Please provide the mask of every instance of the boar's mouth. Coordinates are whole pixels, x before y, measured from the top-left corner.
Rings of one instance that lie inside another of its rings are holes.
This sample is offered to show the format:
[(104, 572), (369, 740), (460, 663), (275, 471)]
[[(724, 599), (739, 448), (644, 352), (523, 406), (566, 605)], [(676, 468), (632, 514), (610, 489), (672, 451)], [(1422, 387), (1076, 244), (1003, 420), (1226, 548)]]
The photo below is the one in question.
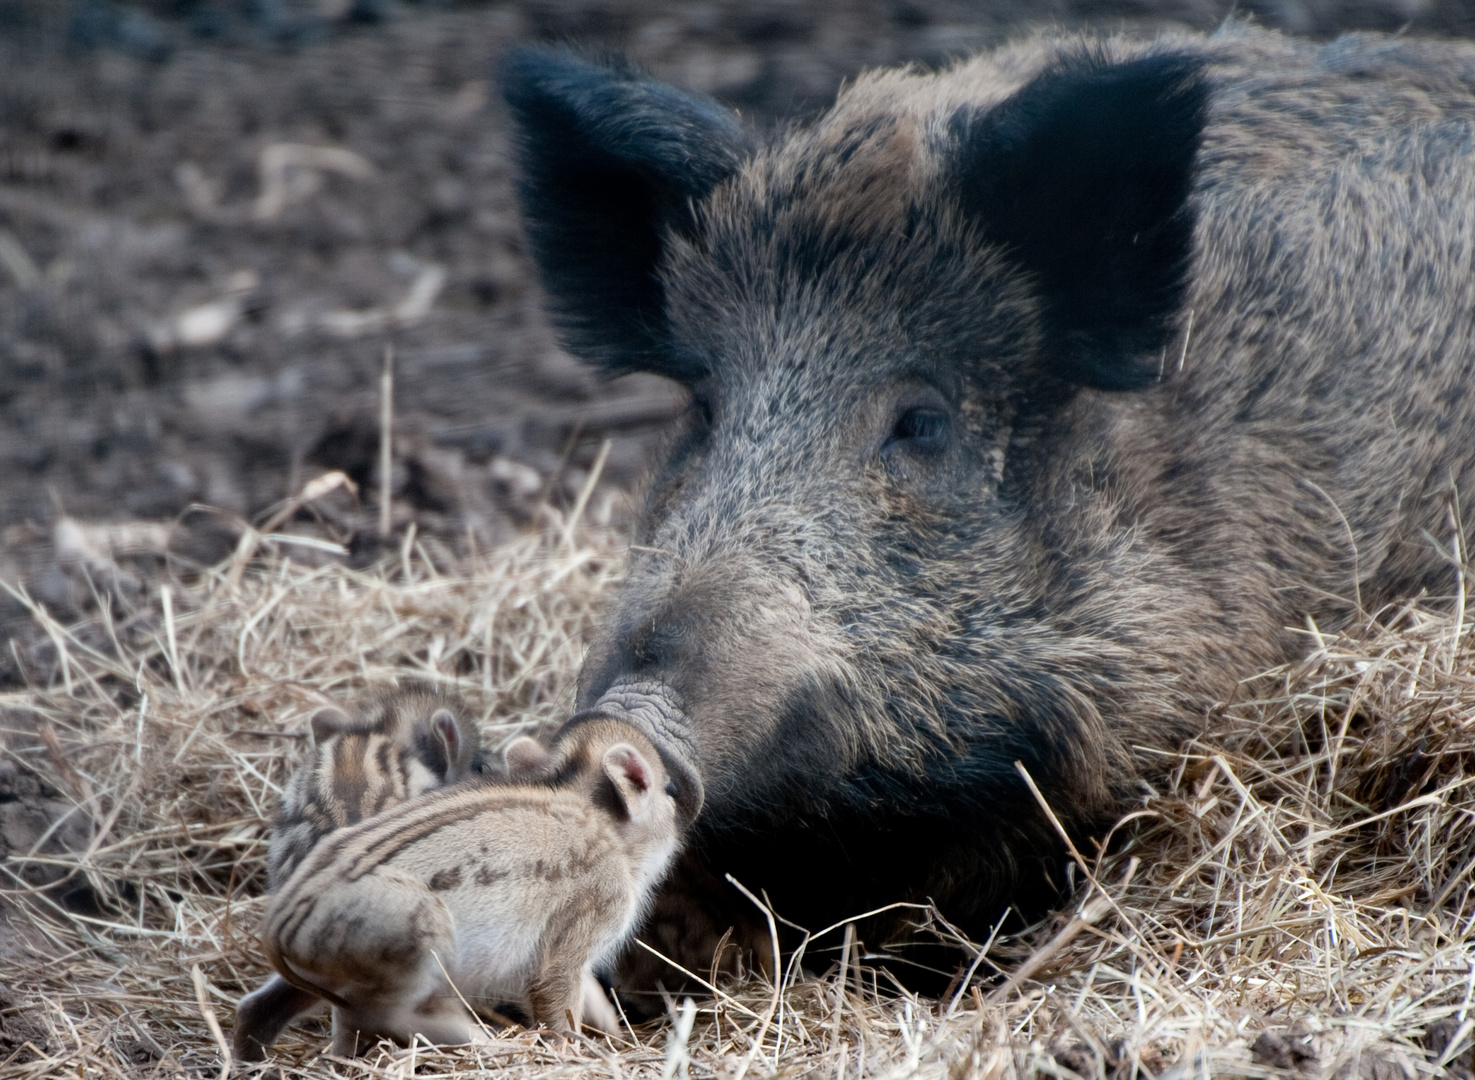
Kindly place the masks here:
[(558, 732), (558, 737), (580, 724), (597, 719), (611, 719), (627, 724), (643, 734), (655, 748), (669, 777), (675, 785), (677, 806), (685, 825), (690, 826), (700, 812), (704, 799), (704, 787), (696, 767), (688, 720), (684, 711), (676, 702), (670, 689), (663, 684), (652, 682), (624, 682), (611, 687), (593, 705), (571, 717)]

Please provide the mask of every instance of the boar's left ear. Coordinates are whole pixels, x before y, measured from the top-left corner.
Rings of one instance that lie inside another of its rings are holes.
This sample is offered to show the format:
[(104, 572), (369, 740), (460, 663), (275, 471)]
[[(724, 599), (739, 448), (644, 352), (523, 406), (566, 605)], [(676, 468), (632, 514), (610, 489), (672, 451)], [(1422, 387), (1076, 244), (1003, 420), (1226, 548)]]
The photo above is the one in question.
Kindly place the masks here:
[(566, 48), (530, 47), (510, 51), (501, 65), (501, 87), (515, 120), (520, 199), (526, 228), (557, 322), (571, 351), (612, 371), (649, 370), (670, 374), (664, 347), (664, 297), (657, 273), (664, 229), (690, 222), (689, 206), (737, 170), (750, 149), (749, 138), (734, 114), (713, 100), (652, 80), (619, 63), (609, 66), (590, 63)]
[(1064, 58), (989, 112), (965, 110), (954, 116), (953, 131), (960, 142), (955, 175), (960, 200), (988, 240), (999, 244), (1030, 273), (1043, 304), (1045, 344), (1057, 374), (1073, 382), (1102, 389), (1136, 389), (1155, 382), (1186, 286), (1194, 222), (1189, 201), (1194, 163), (1206, 117), (1208, 90), (1200, 59), (1180, 54), (1157, 54), (1115, 64), (1088, 54)]

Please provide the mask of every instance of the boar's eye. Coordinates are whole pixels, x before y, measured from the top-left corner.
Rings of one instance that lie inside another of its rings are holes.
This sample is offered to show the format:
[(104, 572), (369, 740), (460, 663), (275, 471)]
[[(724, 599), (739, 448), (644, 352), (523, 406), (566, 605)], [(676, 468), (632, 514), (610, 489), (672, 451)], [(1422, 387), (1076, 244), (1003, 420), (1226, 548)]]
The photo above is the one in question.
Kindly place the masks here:
[(903, 446), (917, 452), (936, 452), (945, 448), (949, 438), (951, 422), (948, 414), (940, 409), (929, 407), (916, 407), (908, 409), (901, 414), (883, 448), (887, 450)]

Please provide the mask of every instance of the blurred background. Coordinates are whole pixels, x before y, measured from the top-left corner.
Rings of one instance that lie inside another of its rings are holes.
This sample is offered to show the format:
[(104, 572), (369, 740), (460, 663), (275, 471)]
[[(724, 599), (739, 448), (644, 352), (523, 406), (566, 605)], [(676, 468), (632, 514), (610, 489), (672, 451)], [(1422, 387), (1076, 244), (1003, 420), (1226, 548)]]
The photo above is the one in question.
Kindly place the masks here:
[[(0, 0), (0, 578), (24, 583), (62, 618), (79, 602), (80, 578), (57, 571), (54, 557), (130, 536), (204, 563), (228, 551), (244, 519), (259, 524), (311, 479), (337, 469), (353, 481), (274, 524), (322, 534), (361, 561), (378, 555), (380, 376), (387, 347), (395, 353), (393, 530), (414, 527), (433, 556), (493, 542), (576, 500), (608, 439), (589, 514), (619, 513), (608, 494), (633, 484), (682, 395), (652, 377), (599, 382), (559, 350), (547, 327), (518, 228), (506, 154), (506, 117), (491, 83), (496, 57), (516, 41), (568, 39), (625, 52), (660, 76), (724, 100), (760, 129), (815, 113), (859, 69), (910, 60), (928, 66), (998, 43), (1036, 24), (1149, 32), (1173, 24), (1208, 30), (1234, 12), (1295, 33), (1325, 38), (1350, 29), (1475, 36), (1475, 4), (1449, 0), (738, 0), (680, 3), (633, 0), (524, 0), (504, 3), (394, 0)], [(55, 531), (65, 519), (123, 525), (105, 537)]]

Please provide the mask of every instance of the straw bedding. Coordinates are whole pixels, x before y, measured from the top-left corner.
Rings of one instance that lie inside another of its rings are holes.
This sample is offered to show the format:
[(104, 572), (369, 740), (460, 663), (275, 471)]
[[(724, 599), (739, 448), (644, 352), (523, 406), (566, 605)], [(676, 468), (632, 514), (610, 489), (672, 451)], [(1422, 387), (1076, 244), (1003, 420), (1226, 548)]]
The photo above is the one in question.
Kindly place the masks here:
[[(1475, 668), (1462, 605), (1426, 603), (1383, 613), (1346, 637), (1307, 630), (1308, 660), (1249, 682), (1195, 743), (1164, 759), (1166, 780), (1119, 827), (1106, 852), (1080, 851), (1075, 904), (1025, 934), (958, 944), (959, 988), (942, 1002), (906, 996), (868, 965), (843, 926), (825, 929), (785, 963), (779, 987), (758, 979), (693, 1002), (671, 1001), (668, 1018), (615, 1038), (556, 1040), (512, 1028), (479, 1052), (418, 1047), (349, 1063), (328, 1059), (322, 1019), (290, 1028), (272, 1060), (282, 1076), (439, 1076), (479, 1069), (560, 1077), (924, 1076), (942, 1078), (1273, 1076), (1388, 1078), (1470, 1073), (1475, 991), (1471, 868), (1475, 865)], [(99, 601), (83, 623), (63, 627), (30, 602), (45, 663), (29, 662), (32, 685), (0, 695), (0, 809), (12, 848), (0, 867), (0, 1077), (223, 1076), (234, 1001), (265, 976), (251, 935), (264, 907), (266, 820), (290, 768), (312, 708), (411, 676), (440, 682), (466, 695), (494, 744), (566, 714), (584, 637), (621, 572), (619, 529), (557, 522), (506, 546), (436, 563), (414, 537), (371, 569), (353, 570), (311, 543), (246, 534), (234, 557), (205, 571), (171, 565), (131, 601), (107, 589), (107, 566), (97, 559), (70, 569), (94, 581)], [(918, 920), (947, 935), (946, 914), (918, 910)]]

